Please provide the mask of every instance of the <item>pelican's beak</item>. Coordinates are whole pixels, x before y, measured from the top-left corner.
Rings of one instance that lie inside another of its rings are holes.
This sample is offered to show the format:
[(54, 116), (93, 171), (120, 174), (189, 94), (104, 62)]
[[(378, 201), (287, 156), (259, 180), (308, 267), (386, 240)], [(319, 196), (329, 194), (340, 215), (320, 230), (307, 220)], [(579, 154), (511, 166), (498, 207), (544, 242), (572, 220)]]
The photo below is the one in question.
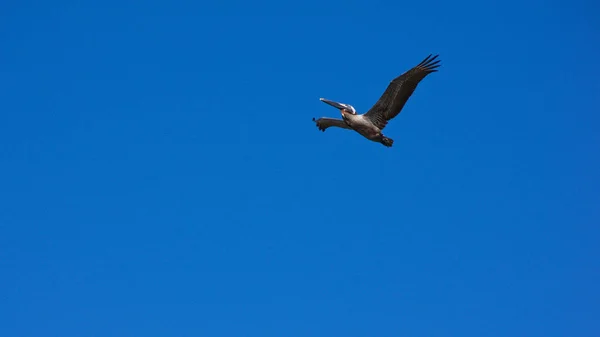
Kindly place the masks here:
[(323, 98), (320, 98), (321, 101), (334, 107), (341, 110), (344, 109), (346, 109), (346, 107), (340, 103)]

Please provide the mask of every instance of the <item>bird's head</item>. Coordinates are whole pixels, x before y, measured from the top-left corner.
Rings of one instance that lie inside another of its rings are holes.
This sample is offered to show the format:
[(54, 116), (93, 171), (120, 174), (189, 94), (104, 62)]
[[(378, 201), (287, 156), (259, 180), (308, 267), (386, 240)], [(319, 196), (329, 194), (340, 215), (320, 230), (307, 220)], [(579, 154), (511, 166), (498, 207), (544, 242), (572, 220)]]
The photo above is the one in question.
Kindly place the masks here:
[(341, 103), (329, 100), (324, 98), (320, 98), (321, 101), (334, 107), (340, 110), (340, 111), (342, 115), (347, 114), (355, 115), (357, 114), (355, 109), (352, 105), (348, 104)]

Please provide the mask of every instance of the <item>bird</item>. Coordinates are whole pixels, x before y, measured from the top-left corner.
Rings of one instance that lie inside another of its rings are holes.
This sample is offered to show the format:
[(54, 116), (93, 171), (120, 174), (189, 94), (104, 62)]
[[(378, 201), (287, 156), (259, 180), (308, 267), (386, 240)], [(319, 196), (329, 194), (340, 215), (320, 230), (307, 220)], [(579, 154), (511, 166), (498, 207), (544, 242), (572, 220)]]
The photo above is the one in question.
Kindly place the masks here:
[(330, 127), (335, 127), (352, 130), (357, 132), (364, 137), (372, 141), (382, 144), (387, 147), (392, 147), (394, 140), (385, 136), (382, 131), (386, 126), (389, 121), (398, 115), (421, 81), (430, 73), (437, 72), (440, 65), (440, 59), (436, 60), (439, 55), (432, 56), (431, 53), (421, 62), (409, 70), (395, 78), (389, 83), (385, 91), (374, 105), (365, 114), (357, 114), (356, 109), (352, 105), (338, 102), (323, 98), (320, 98), (321, 101), (340, 110), (342, 119), (323, 117), (317, 119), (312, 118), (319, 130), (323, 132)]

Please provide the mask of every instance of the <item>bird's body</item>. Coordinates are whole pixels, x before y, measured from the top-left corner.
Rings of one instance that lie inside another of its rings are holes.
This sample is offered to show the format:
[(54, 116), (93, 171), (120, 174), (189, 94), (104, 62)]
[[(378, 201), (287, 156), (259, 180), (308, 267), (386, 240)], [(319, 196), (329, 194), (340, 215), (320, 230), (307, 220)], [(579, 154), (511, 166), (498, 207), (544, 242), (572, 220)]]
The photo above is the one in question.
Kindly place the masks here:
[(381, 142), (383, 137), (381, 130), (374, 124), (364, 115), (343, 114), (343, 120), (349, 127), (368, 139), (377, 142)]
[(436, 71), (439, 66), (439, 60), (435, 61), (437, 55), (433, 57), (429, 56), (416, 66), (391, 81), (384, 93), (368, 112), (364, 114), (357, 114), (355, 108), (348, 104), (340, 103), (321, 98), (320, 100), (341, 110), (342, 119), (329, 118), (325, 117), (314, 119), (319, 130), (324, 131), (330, 127), (336, 127), (354, 130), (366, 138), (372, 141), (381, 143), (385, 146), (392, 147), (393, 140), (383, 135), (382, 131), (390, 120), (399, 114), (408, 99), (412, 94), (421, 80), (429, 74)]

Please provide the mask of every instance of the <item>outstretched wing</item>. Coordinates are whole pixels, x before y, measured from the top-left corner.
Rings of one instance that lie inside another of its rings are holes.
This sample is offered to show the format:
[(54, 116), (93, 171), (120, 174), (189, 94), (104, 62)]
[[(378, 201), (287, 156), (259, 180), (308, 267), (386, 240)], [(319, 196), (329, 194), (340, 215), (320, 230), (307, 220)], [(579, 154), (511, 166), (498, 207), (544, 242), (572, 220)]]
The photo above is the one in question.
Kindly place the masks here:
[(350, 128), (342, 119), (336, 119), (332, 118), (322, 117), (323, 118), (316, 119), (314, 118), (312, 119), (316, 124), (319, 130), (324, 131), (328, 128), (331, 127), (338, 127), (347, 129), (351, 129)]
[(381, 130), (387, 125), (387, 122), (398, 115), (407, 101), (414, 91), (421, 80), (431, 73), (438, 71), (439, 64), (440, 60), (435, 61), (438, 55), (432, 56), (431, 54), (416, 66), (391, 81), (384, 93), (368, 112), (364, 116), (368, 118)]

